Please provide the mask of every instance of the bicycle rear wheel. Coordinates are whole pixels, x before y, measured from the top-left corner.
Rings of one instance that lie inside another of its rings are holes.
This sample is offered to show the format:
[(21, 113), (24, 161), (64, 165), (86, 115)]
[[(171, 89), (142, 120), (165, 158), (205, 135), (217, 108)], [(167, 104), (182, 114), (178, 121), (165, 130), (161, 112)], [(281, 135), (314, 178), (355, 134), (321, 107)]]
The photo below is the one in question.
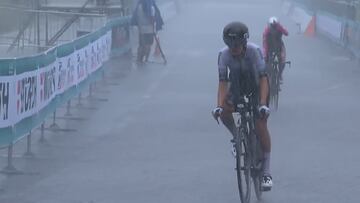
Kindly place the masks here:
[(247, 145), (245, 141), (246, 140), (243, 140), (238, 136), (234, 143), (236, 151), (236, 168), (238, 184), (239, 193), (241, 202), (244, 203), (248, 203), (250, 200), (251, 187), (250, 186), (251, 183), (250, 178), (250, 161), (249, 154), (247, 151)]

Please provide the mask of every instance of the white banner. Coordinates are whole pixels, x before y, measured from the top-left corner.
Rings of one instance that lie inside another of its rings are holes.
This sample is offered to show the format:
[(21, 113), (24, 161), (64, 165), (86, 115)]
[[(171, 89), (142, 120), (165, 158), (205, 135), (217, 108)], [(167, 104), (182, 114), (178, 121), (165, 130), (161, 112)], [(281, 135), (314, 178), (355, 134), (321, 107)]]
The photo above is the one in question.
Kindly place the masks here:
[(89, 43), (85, 48), (84, 46), (85, 67), (86, 73), (88, 76), (91, 72), (91, 66), (92, 62), (91, 59), (92, 61), (91, 54), (91, 44)]
[(38, 110), (40, 110), (50, 103), (51, 100), (55, 97), (57, 92), (57, 88), (56, 88), (58, 83), (57, 80), (59, 78), (57, 74), (57, 63), (55, 62), (47, 66), (39, 69), (39, 73), (38, 88), (39, 88), (38, 101), (39, 101)]
[(86, 64), (86, 56), (85, 51), (86, 53), (86, 47), (83, 48), (78, 50), (74, 52), (76, 59), (76, 63), (75, 61), (76, 66), (77, 76), (77, 84), (78, 84), (85, 79), (86, 79), (87, 75)]
[(101, 37), (94, 42), (95, 46), (96, 60), (97, 61), (96, 64), (97, 64), (96, 66), (96, 70), (100, 68), (102, 65), (103, 60), (102, 56), (101, 45)]
[(71, 87), (77, 84), (77, 73), (75, 65), (76, 65), (76, 60), (75, 51), (74, 53), (64, 57), (60, 58), (57, 59), (57, 64), (58, 64), (57, 68), (58, 70), (57, 77), (58, 75), (57, 84), (57, 94), (61, 94), (62, 93)]
[(75, 51), (74, 53), (68, 56), (66, 61), (67, 75), (67, 80), (66, 89), (68, 89), (73, 86), (76, 85), (77, 85), (77, 79), (76, 62), (76, 58)]
[(14, 123), (14, 119), (15, 113), (14, 111), (15, 109), (14, 103), (15, 105), (15, 90), (13, 76), (0, 76), (0, 128), (10, 126)]
[(105, 37), (106, 43), (106, 54), (105, 61), (109, 60), (110, 58), (111, 49), (112, 39), (111, 35), (112, 31), (113, 30), (109, 30), (105, 36), (107, 37)]
[(102, 63), (107, 60), (107, 56), (106, 41), (106, 34), (104, 35), (100, 38), (100, 43), (101, 55)]
[(89, 44), (90, 48), (90, 62), (91, 60), (90, 67), (90, 73), (94, 72), (97, 68), (98, 67), (98, 63), (96, 51), (96, 41), (93, 41), (95, 42)]
[(16, 92), (15, 96), (16, 104), (16, 119), (15, 117), (16, 122), (21, 120), (34, 114), (38, 111), (38, 95), (37, 97), (38, 91), (38, 70), (33, 70), (35, 71), (31, 71), (20, 74), (16, 76)]
[(111, 48), (111, 31), (108, 32), (97, 40), (65, 57), (58, 58), (52, 63), (44, 67), (12, 76), (0, 76), (0, 128), (12, 126), (23, 119), (34, 115), (49, 104), (57, 95), (62, 93), (84, 80), (93, 72), (102, 66), (105, 61), (109, 59)]
[(54, 62), (58, 65), (56, 65), (57, 71), (57, 81), (56, 79), (57, 85), (56, 94), (60, 94), (64, 92), (66, 87), (67, 81), (66, 83), (67, 75), (67, 71), (66, 67), (64, 63), (66, 60), (64, 59), (65, 57), (61, 58), (57, 58), (56, 62)]

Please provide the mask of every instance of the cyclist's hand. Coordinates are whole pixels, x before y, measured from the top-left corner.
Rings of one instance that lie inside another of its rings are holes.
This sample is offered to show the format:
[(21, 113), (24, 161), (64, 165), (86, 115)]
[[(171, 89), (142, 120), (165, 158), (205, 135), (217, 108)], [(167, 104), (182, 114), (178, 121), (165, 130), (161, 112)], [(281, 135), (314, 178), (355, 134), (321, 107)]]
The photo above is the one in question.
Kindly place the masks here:
[(217, 122), (219, 125), (219, 123), (218, 119), (222, 112), (223, 112), (223, 108), (221, 107), (216, 107), (216, 108), (212, 110), (212, 114), (214, 118)]
[(259, 107), (260, 118), (266, 118), (270, 115), (270, 111), (269, 107), (265, 106), (267, 105), (263, 105)]

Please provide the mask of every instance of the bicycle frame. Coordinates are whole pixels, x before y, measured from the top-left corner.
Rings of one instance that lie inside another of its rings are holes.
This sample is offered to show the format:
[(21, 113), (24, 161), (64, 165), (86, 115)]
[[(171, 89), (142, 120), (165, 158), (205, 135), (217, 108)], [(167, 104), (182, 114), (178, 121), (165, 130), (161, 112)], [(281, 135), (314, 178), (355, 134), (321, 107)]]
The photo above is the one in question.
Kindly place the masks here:
[(255, 132), (255, 122), (254, 107), (251, 96), (248, 97), (244, 96), (236, 106), (235, 108), (235, 112), (233, 114), (235, 124), (238, 130), (238, 135), (243, 141), (244, 139), (249, 148), (251, 146), (250, 154), (252, 163), (251, 162), (252, 167), (254, 167), (258, 164), (251, 158), (255, 157), (255, 150), (256, 146), (253, 144), (257, 144), (254, 136), (257, 136)]

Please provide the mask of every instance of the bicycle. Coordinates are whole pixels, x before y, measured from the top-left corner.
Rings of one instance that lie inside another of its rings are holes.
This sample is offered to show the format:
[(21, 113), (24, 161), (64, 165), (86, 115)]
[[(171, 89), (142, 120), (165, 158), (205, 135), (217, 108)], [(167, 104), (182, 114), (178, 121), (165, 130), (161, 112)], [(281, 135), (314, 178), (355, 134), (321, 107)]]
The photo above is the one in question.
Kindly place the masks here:
[(250, 201), (251, 191), (251, 182), (253, 182), (254, 187), (256, 196), (258, 200), (261, 200), (262, 192), (261, 184), (263, 172), (263, 154), (262, 150), (259, 136), (255, 132), (255, 118), (254, 112), (257, 110), (254, 102), (253, 101), (253, 96), (243, 96), (235, 107), (235, 111), (233, 114), (233, 116), (236, 128), (236, 134), (231, 141), (232, 142), (236, 152), (235, 158), (236, 158), (236, 169), (240, 199), (242, 203), (247, 203)]
[[(237, 176), (238, 187), (240, 199), (242, 203), (249, 203), (251, 194), (251, 184), (253, 183), (257, 199), (261, 201), (262, 192), (269, 190), (264, 190), (261, 186), (263, 171), (263, 153), (260, 141), (260, 137), (255, 133), (255, 113), (257, 110), (257, 106), (255, 102), (256, 96), (255, 98), (256, 93), (251, 93), (246, 96), (242, 96), (236, 101), (236, 105), (234, 105), (234, 111), (232, 114), (236, 130), (235, 134), (231, 140), (235, 152), (233, 152), (236, 160), (236, 166), (235, 168)], [(219, 123), (218, 118), (219, 114), (213, 113), (214, 119)]]
[[(280, 62), (280, 52), (272, 51), (269, 56), (270, 56), (269, 64), (269, 75), (270, 81), (269, 79), (270, 87), (270, 102), (275, 109), (276, 110), (278, 110), (279, 100), (279, 93), (281, 89), (280, 86), (281, 85), (280, 78), (280, 65), (282, 65)], [(291, 65), (291, 63), (292, 62), (288, 61), (284, 63), (287, 64)]]

